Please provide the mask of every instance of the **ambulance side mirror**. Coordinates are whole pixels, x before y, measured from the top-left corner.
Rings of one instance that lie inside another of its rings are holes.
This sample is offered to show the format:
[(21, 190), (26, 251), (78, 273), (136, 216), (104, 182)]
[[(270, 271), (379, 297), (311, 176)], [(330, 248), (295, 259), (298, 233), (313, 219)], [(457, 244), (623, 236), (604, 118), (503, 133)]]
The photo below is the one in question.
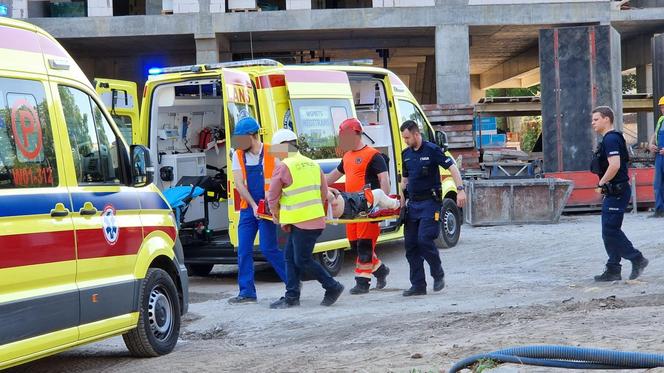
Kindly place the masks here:
[(139, 187), (147, 186), (153, 182), (154, 172), (154, 168), (151, 163), (150, 156), (148, 149), (141, 145), (131, 145), (131, 166), (132, 186)]
[(442, 148), (445, 152), (447, 151), (449, 147), (448, 145), (448, 141), (446, 133), (438, 130), (436, 130), (435, 133), (435, 138), (436, 144)]

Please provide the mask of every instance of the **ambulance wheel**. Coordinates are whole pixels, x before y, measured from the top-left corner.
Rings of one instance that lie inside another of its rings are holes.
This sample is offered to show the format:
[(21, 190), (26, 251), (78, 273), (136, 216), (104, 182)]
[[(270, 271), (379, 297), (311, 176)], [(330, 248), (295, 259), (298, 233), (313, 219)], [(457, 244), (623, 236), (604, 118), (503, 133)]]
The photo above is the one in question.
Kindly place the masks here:
[(314, 258), (320, 263), (331, 276), (336, 276), (340, 271), (342, 267), (344, 258), (344, 249), (338, 249), (336, 250), (330, 250), (314, 254)]
[(436, 241), (436, 246), (439, 248), (451, 248), (457, 245), (460, 237), (461, 223), (461, 219), (460, 212), (454, 200), (448, 198), (444, 198), (440, 217), (441, 231)]
[(214, 264), (187, 264), (186, 267), (189, 275), (192, 276), (199, 276), (204, 277), (210, 274), (210, 273), (214, 266)]
[(132, 355), (139, 357), (154, 357), (170, 353), (174, 349), (179, 336), (181, 319), (178, 293), (172, 278), (164, 270), (157, 268), (150, 268), (141, 284), (139, 303), (139, 318), (137, 327), (123, 335), (124, 342)]

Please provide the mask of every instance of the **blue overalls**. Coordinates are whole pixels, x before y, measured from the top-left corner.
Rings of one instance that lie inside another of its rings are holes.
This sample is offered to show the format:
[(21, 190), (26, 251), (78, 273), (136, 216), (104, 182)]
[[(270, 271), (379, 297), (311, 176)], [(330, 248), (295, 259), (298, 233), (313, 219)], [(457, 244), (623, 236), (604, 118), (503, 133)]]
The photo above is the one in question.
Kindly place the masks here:
[[(284, 256), (283, 251), (279, 250), (277, 243), (277, 227), (272, 221), (256, 218), (250, 206), (240, 211), (240, 218), (238, 226), (238, 282), (240, 290), (239, 297), (257, 298), (254, 282), (253, 249), (256, 233), (259, 232), (259, 246), (263, 256), (267, 259), (284, 283), (286, 279)], [(259, 164), (251, 166), (247, 165), (245, 152), (244, 159), (248, 190), (255, 202), (265, 198), (265, 180), (263, 164), (263, 151), (261, 151)]]
[[(655, 159), (655, 178), (654, 183), (655, 207), (655, 211), (658, 212), (664, 213), (664, 155), (659, 154), (658, 152)], [(664, 125), (659, 124), (658, 128), (659, 130), (656, 135), (657, 137), (657, 146), (660, 148), (664, 147)], [(663, 117), (659, 119), (662, 120)]]
[(405, 219), (404, 241), (407, 260), (410, 268), (410, 280), (412, 287), (421, 290), (426, 289), (426, 276), (423, 264), (425, 260), (430, 266), (431, 275), (435, 280), (445, 277), (439, 253), (434, 241), (441, 232), (441, 225), (439, 220), (442, 203), (435, 199), (432, 190), (440, 191), (441, 181), (439, 166), (448, 168), (455, 163), (451, 158), (447, 157), (437, 145), (424, 141), (418, 151), (408, 148), (401, 154), (404, 164), (404, 176), (409, 178), (407, 188), (409, 197)]

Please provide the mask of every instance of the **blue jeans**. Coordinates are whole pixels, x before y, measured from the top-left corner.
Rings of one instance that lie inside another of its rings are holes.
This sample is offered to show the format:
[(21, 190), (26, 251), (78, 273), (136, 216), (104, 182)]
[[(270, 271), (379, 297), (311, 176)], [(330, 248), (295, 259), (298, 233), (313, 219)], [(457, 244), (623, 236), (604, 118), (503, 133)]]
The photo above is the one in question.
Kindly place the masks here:
[(412, 287), (420, 289), (426, 289), (426, 277), (423, 262), (426, 260), (430, 267), (431, 275), (435, 280), (444, 277), (444, 273), (438, 249), (435, 245), (434, 241), (440, 233), (441, 229), (440, 221), (436, 221), (434, 218), (436, 212), (440, 212), (441, 204), (432, 199), (424, 201), (408, 201), (405, 223), (404, 244), (405, 244), (406, 256), (410, 269), (410, 280)]
[(601, 219), (602, 225), (602, 236), (604, 243), (605, 249), (608, 255), (607, 267), (619, 270), (621, 267), (620, 263), (622, 258), (632, 261), (642, 258), (641, 252), (635, 249), (633, 245), (626, 236), (621, 228), (625, 210), (629, 202), (631, 195), (631, 190), (628, 185), (622, 195), (615, 196), (611, 195), (606, 195), (603, 202)]
[(654, 182), (655, 208), (656, 212), (664, 212), (664, 156), (657, 153), (655, 161), (655, 177)]
[(332, 278), (328, 272), (317, 262), (313, 258), (313, 250), (317, 239), (322, 233), (322, 229), (310, 230), (300, 229), (292, 224), (291, 229), (285, 249), (286, 269), (287, 276), (285, 298), (289, 300), (299, 300), (300, 294), (300, 280), (302, 275), (308, 274), (320, 282), (323, 288), (327, 290), (334, 290), (339, 288), (341, 284)]
[(278, 248), (277, 239), (277, 227), (273, 222), (255, 217), (251, 208), (241, 210), (238, 228), (238, 283), (240, 290), (239, 295), (244, 297), (257, 298), (254, 280), (253, 250), (256, 234), (259, 233), (259, 246), (263, 255), (268, 261), (282, 280), (286, 282), (286, 274), (284, 257), (284, 253)]

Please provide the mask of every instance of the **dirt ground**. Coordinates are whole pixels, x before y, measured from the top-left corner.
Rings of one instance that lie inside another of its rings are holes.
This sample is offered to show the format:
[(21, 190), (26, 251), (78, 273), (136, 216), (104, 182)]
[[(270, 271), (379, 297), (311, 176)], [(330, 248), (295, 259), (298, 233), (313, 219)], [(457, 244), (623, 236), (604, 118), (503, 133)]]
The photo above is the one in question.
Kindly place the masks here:
[[(269, 270), (257, 274), (258, 304), (233, 306), (225, 300), (237, 293), (234, 275), (230, 267), (216, 267), (212, 277), (192, 279), (190, 313), (186, 315), (181, 339), (173, 354), (155, 359), (134, 359), (129, 357), (119, 337), (79, 348), (17, 368), (11, 372), (142, 372), (147, 371), (206, 372), (442, 372), (463, 357), (504, 347), (533, 344), (559, 344), (664, 353), (664, 242), (661, 231), (664, 221), (646, 218), (646, 213), (626, 216), (624, 229), (633, 242), (651, 261), (641, 280), (598, 284), (591, 277), (603, 270), (605, 255), (602, 243), (598, 215), (564, 216), (560, 224), (478, 228), (463, 226), (461, 241), (456, 248), (441, 251), (446, 275), (446, 288), (440, 293), (429, 292), (426, 296), (403, 298), (400, 292), (410, 285), (402, 241), (379, 245), (379, 255), (391, 268), (387, 289), (359, 296), (344, 295), (330, 309), (318, 305), (324, 293), (316, 281), (304, 282), (301, 307), (287, 310), (270, 310), (267, 305), (283, 294), (284, 288)], [(338, 279), (349, 288), (353, 285), (353, 257), (349, 256)], [(632, 265), (625, 263), (622, 278), (627, 278)], [(520, 367), (519, 371), (552, 371)]]

